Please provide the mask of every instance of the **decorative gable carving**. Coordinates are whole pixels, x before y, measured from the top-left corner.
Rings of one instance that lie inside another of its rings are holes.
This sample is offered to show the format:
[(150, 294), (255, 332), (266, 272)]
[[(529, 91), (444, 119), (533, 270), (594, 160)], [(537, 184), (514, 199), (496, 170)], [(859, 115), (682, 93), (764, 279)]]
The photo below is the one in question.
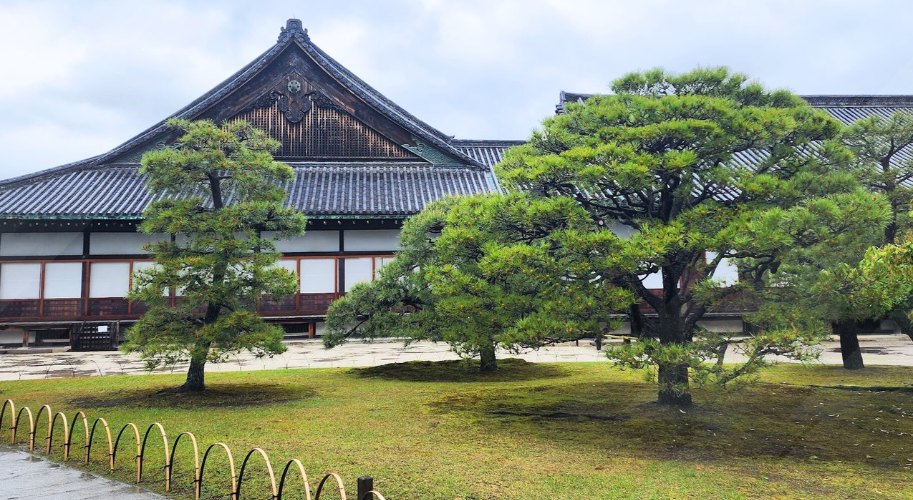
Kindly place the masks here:
[(316, 102), (323, 108), (330, 109), (339, 109), (333, 101), (307, 83), (301, 75), (295, 73), (286, 77), (286, 80), (278, 84), (272, 89), (262, 95), (251, 104), (245, 111), (271, 107), (275, 104), (278, 110), (284, 114), (286, 119), (291, 123), (299, 123), (311, 110)]
[(345, 159), (350, 158), (373, 159), (418, 159), (422, 157), (405, 148), (363, 123), (328, 97), (297, 72), (292, 72), (282, 78), (231, 119), (242, 119), (266, 131), (283, 145), (275, 156), (287, 159)]

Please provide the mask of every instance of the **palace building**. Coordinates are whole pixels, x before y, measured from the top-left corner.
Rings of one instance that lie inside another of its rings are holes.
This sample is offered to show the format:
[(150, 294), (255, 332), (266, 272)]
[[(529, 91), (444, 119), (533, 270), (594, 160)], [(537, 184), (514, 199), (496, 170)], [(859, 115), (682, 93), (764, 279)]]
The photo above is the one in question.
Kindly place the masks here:
[[(308, 216), (307, 232), (300, 238), (276, 242), (283, 255), (280, 265), (296, 271), (301, 279), (299, 293), (280, 302), (261, 301), (258, 312), (292, 331), (312, 335), (330, 303), (357, 283), (371, 279), (398, 248), (402, 219), (421, 210), (427, 203), (445, 196), (493, 192), (499, 189), (491, 167), (515, 141), (460, 141), (438, 131), (389, 100), (313, 44), (298, 19), (287, 22), (274, 46), (213, 89), (171, 116), (185, 119), (244, 120), (264, 130), (282, 144), (275, 158), (292, 166), (296, 176), (288, 186), (287, 204)], [(0, 329), (0, 344), (71, 344), (75, 348), (104, 348), (113, 346), (121, 329), (143, 313), (142, 305), (126, 300), (133, 270), (153, 264), (143, 245), (166, 235), (147, 235), (136, 231), (145, 208), (157, 194), (149, 192), (137, 170), (143, 153), (168, 143), (175, 138), (162, 121), (105, 154), (36, 173), (0, 181)]]
[[(261, 315), (282, 324), (288, 332), (314, 335), (330, 303), (357, 283), (371, 280), (399, 248), (399, 230), (404, 219), (440, 197), (496, 192), (500, 189), (492, 169), (506, 149), (523, 141), (459, 140), (442, 133), (387, 99), (312, 43), (299, 20), (290, 19), (272, 48), (171, 117), (220, 121), (244, 120), (266, 131), (282, 144), (276, 158), (292, 166), (296, 177), (288, 185), (287, 203), (309, 217), (305, 235), (276, 243), (283, 255), (281, 265), (297, 272), (300, 282), (298, 293), (279, 302), (264, 300), (257, 306)], [(138, 171), (142, 153), (169, 143), (176, 138), (164, 120), (107, 153), (40, 172), (0, 181), (0, 345), (69, 345), (77, 349), (113, 348), (123, 329), (143, 313), (143, 306), (126, 299), (133, 271), (153, 264), (143, 245), (172, 235), (147, 235), (136, 231), (146, 205), (158, 195), (149, 191)], [(814, 96), (806, 99), (846, 123), (874, 114), (885, 116), (899, 110), (913, 111), (913, 96)], [(562, 92), (557, 109), (589, 96)], [(717, 279), (737, 280), (735, 267), (724, 264)], [(751, 163), (758, 160), (747, 153), (734, 161)], [(737, 311), (719, 313), (722, 320), (737, 318)], [(655, 286), (656, 277), (648, 275), (643, 283)]]

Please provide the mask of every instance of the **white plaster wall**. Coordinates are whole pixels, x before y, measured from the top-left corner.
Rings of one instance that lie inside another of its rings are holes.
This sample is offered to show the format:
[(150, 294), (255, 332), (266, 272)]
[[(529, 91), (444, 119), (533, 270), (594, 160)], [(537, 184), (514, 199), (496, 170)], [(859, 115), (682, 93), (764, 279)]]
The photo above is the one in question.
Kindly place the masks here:
[(0, 256), (10, 257), (33, 256), (81, 256), (83, 251), (83, 233), (71, 232), (69, 233), (5, 233), (0, 236)]
[(709, 318), (697, 322), (699, 326), (706, 329), (711, 332), (715, 333), (730, 334), (743, 334), (743, 323), (741, 319), (723, 318)]
[(293, 273), (297, 273), (297, 263), (295, 259), (281, 259), (275, 263), (272, 267), (282, 268), (292, 272)]
[[(275, 244), (278, 251), (287, 253), (298, 252), (335, 252), (339, 251), (339, 231), (333, 230), (309, 230), (302, 236), (286, 239), (275, 240)], [(264, 231), (260, 236), (266, 239), (275, 239), (277, 233), (269, 231)]]
[(40, 279), (41, 267), (40, 263), (5, 263), (0, 266), (0, 299), (38, 299), (40, 296)]
[(121, 297), (126, 297), (129, 290), (130, 270), (130, 264), (127, 262), (96, 262), (91, 264), (90, 274), (89, 297), (94, 298)]
[[(738, 269), (729, 259), (723, 258), (712, 275), (712, 279), (719, 282), (724, 285), (732, 285), (738, 283)], [(706, 252), (706, 258), (707, 262), (712, 261), (719, 254), (715, 252)]]
[(45, 282), (44, 291), (44, 298), (48, 299), (67, 298), (77, 298), (81, 297), (83, 276), (82, 269), (82, 263), (76, 262), (50, 262), (45, 264), (45, 271), (44, 278)]
[(644, 286), (648, 289), (659, 289), (663, 288), (662, 273), (660, 272), (655, 272), (648, 275), (641, 280)]
[(629, 226), (624, 225), (616, 221), (613, 221), (608, 224), (609, 229), (617, 236), (621, 238), (626, 239), (630, 237), (637, 232), (637, 231)]
[(373, 258), (345, 258), (345, 291), (348, 292), (355, 284), (372, 281), (373, 277)]
[(336, 292), (336, 259), (308, 259), (300, 259), (300, 293), (332, 293)]
[(375, 260), (375, 276), (379, 273), (382, 268), (394, 260), (395, 257), (376, 257)]
[[(621, 224), (615, 221), (609, 223), (608, 228), (617, 236), (623, 239), (627, 239), (637, 233), (637, 230), (625, 225)], [(660, 271), (655, 273), (651, 273), (640, 280), (647, 289), (658, 289), (662, 288), (662, 276)]]
[(400, 249), (400, 230), (396, 229), (390, 230), (348, 230), (344, 231), (344, 247), (345, 251), (396, 251)]
[(168, 239), (168, 235), (160, 234), (130, 233), (90, 233), (90, 253), (93, 255), (138, 255), (149, 254), (143, 247), (144, 245)]

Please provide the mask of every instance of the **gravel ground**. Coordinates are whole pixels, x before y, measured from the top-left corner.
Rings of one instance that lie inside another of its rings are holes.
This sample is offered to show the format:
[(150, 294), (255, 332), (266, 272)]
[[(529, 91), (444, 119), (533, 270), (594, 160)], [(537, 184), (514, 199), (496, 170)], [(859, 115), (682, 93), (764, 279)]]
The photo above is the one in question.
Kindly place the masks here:
[[(331, 349), (325, 349), (319, 340), (290, 341), (287, 353), (269, 358), (258, 359), (249, 355), (242, 355), (223, 363), (207, 365), (207, 372), (243, 371), (248, 370), (327, 367), (358, 367), (419, 360), (431, 361), (457, 359), (444, 343), (418, 342), (405, 347), (399, 340), (390, 339), (369, 343), (353, 342)], [(140, 359), (116, 351), (100, 352), (29, 352), (25, 350), (10, 349), (8, 354), (0, 354), (0, 380), (11, 380), (149, 373)], [(867, 364), (913, 366), (913, 341), (905, 335), (868, 335), (860, 338), (864, 359)], [(604, 355), (596, 350), (592, 342), (584, 340), (577, 345), (572, 342), (517, 354), (501, 353), (502, 357), (519, 357), (531, 362), (562, 362), (607, 361)], [(819, 364), (841, 364), (839, 343), (833, 340), (823, 344)], [(171, 368), (159, 369), (153, 373), (180, 373), (186, 369), (186, 365), (177, 365)], [(738, 353), (728, 354), (727, 361), (738, 361)]]

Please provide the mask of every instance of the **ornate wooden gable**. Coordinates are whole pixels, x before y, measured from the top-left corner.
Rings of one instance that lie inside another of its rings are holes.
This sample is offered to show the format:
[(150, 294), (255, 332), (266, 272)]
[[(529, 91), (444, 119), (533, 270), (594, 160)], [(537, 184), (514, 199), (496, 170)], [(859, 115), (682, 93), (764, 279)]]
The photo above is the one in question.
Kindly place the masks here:
[(242, 119), (266, 131), (283, 145), (276, 154), (278, 158), (294, 160), (347, 159), (420, 159), (415, 154), (357, 118), (328, 96), (296, 70), (278, 78), (278, 84), (264, 92), (252, 104), (230, 119), (235, 120)]
[[(365, 83), (313, 44), (299, 21), (292, 19), (282, 31), (276, 45), (230, 78), (173, 116), (190, 119), (209, 119), (219, 122), (243, 119), (266, 131), (282, 143), (276, 158), (291, 162), (324, 161), (424, 161), (436, 165), (481, 167), (475, 160), (465, 155), (451, 144), (451, 138), (414, 117)], [(106, 162), (135, 162), (148, 149), (158, 147), (172, 140), (162, 126), (137, 137), (115, 156), (107, 158)]]

